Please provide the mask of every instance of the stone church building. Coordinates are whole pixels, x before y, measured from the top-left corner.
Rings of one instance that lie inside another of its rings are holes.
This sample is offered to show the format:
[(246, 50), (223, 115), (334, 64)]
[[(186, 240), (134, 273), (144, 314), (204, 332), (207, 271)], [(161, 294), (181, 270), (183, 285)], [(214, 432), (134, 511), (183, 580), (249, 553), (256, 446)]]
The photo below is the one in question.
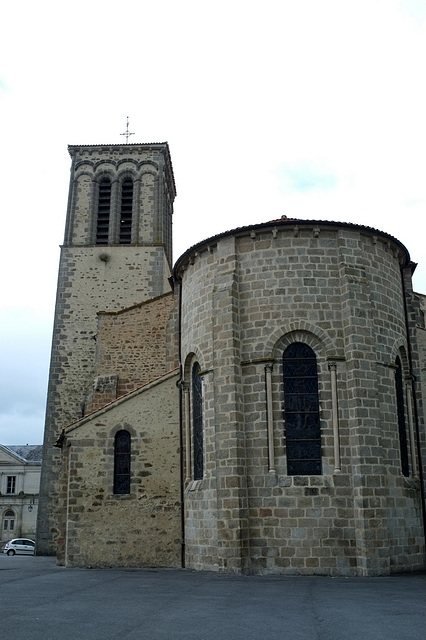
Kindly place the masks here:
[(224, 232), (198, 243), (172, 263), (172, 213), (176, 191), (168, 144), (69, 146), (72, 163), (65, 237), (61, 251), (47, 407), (37, 542), (38, 554), (56, 553), (60, 565), (81, 567), (162, 566), (238, 573), (372, 576), (425, 569), (424, 487), (426, 364), (425, 297), (412, 291), (413, 263), (406, 248), (390, 234), (357, 224), (282, 218)]

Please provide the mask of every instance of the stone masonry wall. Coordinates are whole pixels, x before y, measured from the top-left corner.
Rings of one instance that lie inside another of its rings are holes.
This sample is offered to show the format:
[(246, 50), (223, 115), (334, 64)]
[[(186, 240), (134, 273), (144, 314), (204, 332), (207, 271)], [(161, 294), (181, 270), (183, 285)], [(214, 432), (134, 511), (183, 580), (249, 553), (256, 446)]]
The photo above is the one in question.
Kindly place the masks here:
[[(81, 417), (86, 411), (86, 396), (92, 392), (95, 373), (95, 337), (98, 330), (98, 311), (115, 312), (170, 291), (169, 278), (172, 259), (171, 250), (171, 236), (173, 204), (176, 193), (169, 151), (167, 143), (158, 144), (69, 146), (72, 162), (65, 232), (60, 261), (47, 402), (40, 501), (38, 515), (37, 554), (55, 553), (58, 530), (56, 504), (58, 493), (58, 472), (59, 456), (53, 445), (62, 428)], [(111, 181), (111, 199), (108, 244), (95, 246), (99, 184), (104, 177)], [(133, 202), (131, 244), (119, 245), (121, 186), (126, 177), (133, 180)], [(107, 381), (98, 381), (97, 388), (102, 395), (105, 391), (110, 398), (119, 381), (111, 378)]]
[[(181, 558), (180, 475), (178, 392), (176, 386), (177, 370), (80, 421), (66, 430), (66, 441), (63, 448), (62, 485), (58, 562), (67, 566), (94, 567), (157, 566), (180, 567)], [(128, 495), (113, 494), (114, 435), (121, 428), (131, 433), (131, 489)]]
[(95, 242), (98, 199), (97, 191), (99, 182), (104, 178), (111, 179), (111, 203), (109, 244), (118, 242), (120, 207), (120, 186), (123, 179), (129, 176), (133, 181), (133, 205), (132, 244), (146, 245), (163, 244), (166, 248), (166, 253), (170, 267), (172, 261), (170, 237), (172, 223), (173, 203), (176, 193), (168, 148), (166, 144), (158, 145), (127, 145), (83, 147), (70, 146), (69, 150), (73, 159), (71, 177), (68, 212), (66, 226), (65, 245), (91, 245)]
[[(400, 265), (406, 258), (400, 246), (370, 230), (345, 226), (284, 224), (225, 236), (198, 248), (181, 267), (183, 286), (182, 325), (182, 361), (197, 358), (203, 370), (205, 478), (187, 483), (185, 497), (187, 566), (194, 568), (210, 568), (219, 570), (337, 575), (378, 575), (424, 567), (424, 554), (419, 485), (414, 472), (415, 448), (409, 444), (410, 476), (406, 479), (401, 472), (394, 373), (396, 356), (400, 354), (408, 377), (406, 353), (408, 349)], [(306, 342), (316, 353), (318, 367), (323, 468), (321, 476), (288, 476), (286, 471), (285, 422), (283, 414), (282, 352), (293, 341)], [(268, 442), (267, 367), (272, 367), (271, 380), (273, 443)], [(332, 395), (332, 376), (337, 375), (337, 402)], [(336, 438), (334, 415), (338, 418), (337, 453)]]
[(419, 311), (418, 318), (415, 329), (416, 337), (416, 343), (418, 347), (419, 357), (419, 383), (421, 387), (421, 396), (422, 404), (419, 410), (419, 424), (420, 438), (422, 443), (423, 459), (423, 477), (426, 478), (426, 295), (415, 294), (418, 300)]
[(175, 295), (171, 292), (164, 295), (117, 312), (100, 312), (99, 317), (98, 329), (96, 337), (96, 360), (94, 385), (86, 406), (86, 414), (90, 412), (156, 378), (177, 367), (177, 316)]
[(426, 294), (419, 297), (420, 307), (422, 312), (422, 316), (417, 327), (417, 342), (419, 346), (421, 365), (422, 394), (423, 404), (423, 413), (424, 419), (423, 424), (426, 425)]
[(62, 428), (84, 415), (86, 396), (91, 391), (95, 374), (95, 359), (96, 343), (94, 339), (98, 330), (98, 311), (115, 311), (163, 293), (165, 287), (170, 288), (164, 274), (168, 268), (162, 247), (108, 246), (109, 261), (103, 261), (104, 247), (67, 247), (62, 249), (59, 274), (48, 391), (41, 487), (41, 492), (46, 498), (40, 501), (37, 545), (40, 553), (52, 552), (57, 529), (54, 512), (57, 488), (57, 471), (58, 455), (53, 445)]

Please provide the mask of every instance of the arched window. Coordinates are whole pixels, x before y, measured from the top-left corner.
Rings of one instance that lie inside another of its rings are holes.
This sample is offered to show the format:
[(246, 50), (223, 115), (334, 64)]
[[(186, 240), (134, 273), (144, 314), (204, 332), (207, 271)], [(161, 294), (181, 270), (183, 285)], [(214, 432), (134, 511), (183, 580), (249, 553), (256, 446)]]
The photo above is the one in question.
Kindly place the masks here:
[(130, 475), (131, 437), (128, 431), (120, 430), (115, 434), (114, 453), (114, 494), (130, 494)]
[(283, 353), (284, 400), (286, 433), (287, 475), (318, 475), (322, 474), (320, 421), (319, 415), (318, 380), (316, 357), (312, 349), (304, 343), (292, 343)]
[(120, 221), (119, 244), (130, 244), (131, 242), (132, 223), (133, 203), (133, 180), (127, 177), (122, 184), (121, 204), (120, 215)]
[(5, 512), (4, 516), (3, 525), (3, 529), (5, 532), (8, 531), (13, 531), (15, 526), (15, 512), (9, 509)]
[(406, 430), (404, 400), (402, 363), (398, 356), (396, 359), (396, 371), (395, 376), (396, 390), (397, 412), (399, 436), (400, 450), (401, 468), (404, 476), (409, 476), (409, 466), (408, 451)]
[(193, 364), (192, 373), (192, 411), (194, 458), (194, 478), (195, 480), (203, 478), (204, 467), (203, 444), (203, 421), (202, 398), (202, 380), (199, 374), (201, 370), (199, 363), (197, 362)]
[(99, 187), (98, 210), (97, 218), (96, 237), (96, 244), (101, 245), (108, 244), (109, 234), (110, 215), (111, 203), (111, 182), (107, 177), (101, 180)]

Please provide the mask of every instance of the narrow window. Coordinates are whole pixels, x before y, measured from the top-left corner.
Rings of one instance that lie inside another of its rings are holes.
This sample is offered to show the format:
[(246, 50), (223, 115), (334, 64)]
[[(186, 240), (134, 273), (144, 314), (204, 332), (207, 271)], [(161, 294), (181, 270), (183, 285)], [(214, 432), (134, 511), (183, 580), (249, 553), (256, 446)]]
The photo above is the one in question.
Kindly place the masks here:
[(201, 370), (199, 363), (194, 363), (192, 371), (192, 403), (193, 423), (194, 457), (194, 478), (195, 480), (203, 478), (204, 465), (203, 448), (203, 424), (202, 401), (202, 380), (199, 374)]
[(120, 227), (119, 244), (131, 244), (132, 220), (133, 198), (133, 181), (130, 179), (124, 179), (122, 186), (121, 204), (120, 217)]
[(396, 391), (397, 413), (400, 449), (401, 469), (404, 476), (409, 476), (409, 466), (408, 451), (406, 429), (404, 404), (403, 379), (402, 364), (399, 356), (396, 359), (396, 371), (395, 375)]
[(130, 494), (130, 466), (131, 444), (131, 438), (129, 432), (121, 430), (116, 433), (114, 451), (114, 494)]
[(6, 493), (9, 494), (14, 494), (16, 491), (16, 476), (7, 476), (7, 488)]
[(99, 187), (98, 212), (97, 218), (96, 239), (96, 244), (101, 245), (108, 244), (110, 218), (111, 200), (111, 183), (109, 179), (106, 178), (101, 180)]
[(317, 366), (315, 353), (309, 346), (303, 343), (293, 343), (285, 351), (283, 355), (284, 399), (286, 431), (287, 475), (318, 475), (322, 474), (321, 451), (321, 441), (319, 411), (318, 382)]

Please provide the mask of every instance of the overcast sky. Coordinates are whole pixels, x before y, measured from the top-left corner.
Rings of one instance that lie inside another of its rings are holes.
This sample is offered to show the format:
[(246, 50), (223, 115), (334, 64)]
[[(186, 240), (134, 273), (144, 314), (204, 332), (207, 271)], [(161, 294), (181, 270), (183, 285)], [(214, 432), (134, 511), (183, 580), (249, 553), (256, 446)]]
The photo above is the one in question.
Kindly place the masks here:
[(414, 278), (415, 289), (426, 294), (425, 215), (426, 193), (426, 0), (215, 0), (174, 0), (80, 1), (23, 0), (2, 6), (0, 44), (0, 205), (2, 240), (1, 353), (1, 444), (42, 443), (51, 336), (59, 253), (65, 222), (70, 163), (66, 145), (123, 143), (127, 114), (130, 119), (131, 142), (169, 142), (177, 187), (174, 222), (174, 255), (176, 259), (190, 246), (214, 234), (240, 226), (268, 221), (281, 216), (352, 222), (371, 226), (392, 234), (405, 244), (418, 266)]

